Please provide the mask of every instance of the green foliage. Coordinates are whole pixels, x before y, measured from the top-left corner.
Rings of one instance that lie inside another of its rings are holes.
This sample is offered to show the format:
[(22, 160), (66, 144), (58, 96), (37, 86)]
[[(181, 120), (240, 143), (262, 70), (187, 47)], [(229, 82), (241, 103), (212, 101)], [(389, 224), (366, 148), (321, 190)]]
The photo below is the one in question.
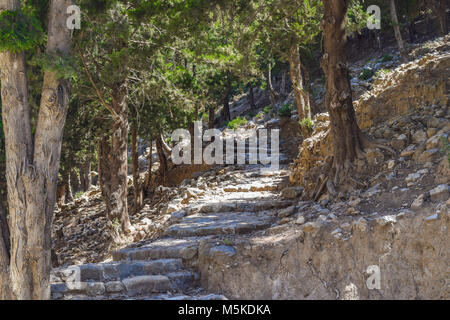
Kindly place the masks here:
[(30, 61), (30, 65), (40, 67), (44, 71), (52, 71), (56, 72), (58, 78), (65, 79), (69, 79), (76, 80), (77, 71), (75, 68), (76, 63), (75, 59), (71, 56), (63, 56), (54, 54), (42, 53), (34, 56)]
[(41, 44), (45, 41), (45, 37), (41, 25), (39, 21), (32, 13), (22, 10), (13, 11), (9, 10), (4, 10), (0, 15), (0, 51), (19, 52), (29, 50)]
[(288, 104), (288, 103), (284, 105), (278, 110), (278, 115), (281, 117), (290, 117), (292, 113), (292, 109), (291, 104)]
[(379, 61), (379, 62), (384, 63), (392, 60), (393, 59), (392, 55), (388, 54), (384, 55)]
[(271, 105), (267, 105), (269, 106), (264, 107), (263, 111), (265, 115), (267, 115), (273, 110), (273, 106)]
[(366, 68), (360, 73), (359, 78), (361, 80), (367, 80), (373, 77), (375, 73), (373, 69)]
[(74, 199), (82, 198), (80, 197), (85, 193), (81, 191), (79, 192), (78, 192), (74, 195)]
[(314, 122), (309, 118), (304, 118), (299, 121), (300, 126), (308, 129), (312, 129), (314, 125)]
[(247, 120), (245, 118), (241, 117), (238, 117), (227, 123), (227, 127), (230, 129), (235, 130), (240, 127), (246, 124), (247, 124)]
[(392, 71), (388, 69), (381, 69), (379, 70), (375, 73), (375, 77), (380, 77), (382, 75), (386, 75), (390, 73)]

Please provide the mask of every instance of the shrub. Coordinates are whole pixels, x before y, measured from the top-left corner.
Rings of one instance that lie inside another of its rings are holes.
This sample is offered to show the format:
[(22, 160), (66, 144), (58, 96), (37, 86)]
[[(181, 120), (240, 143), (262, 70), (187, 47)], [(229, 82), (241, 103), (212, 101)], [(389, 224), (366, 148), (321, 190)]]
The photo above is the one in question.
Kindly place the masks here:
[(389, 74), (391, 71), (387, 69), (381, 69), (377, 71), (375, 75), (377, 77), (381, 76), (382, 74), (385, 75)]
[(374, 73), (373, 69), (367, 68), (363, 70), (359, 76), (359, 79), (362, 80), (367, 80), (373, 77)]
[(304, 118), (299, 121), (300, 126), (305, 128), (312, 129), (312, 128), (314, 124), (314, 122), (309, 118)]
[(0, 13), (0, 51), (20, 52), (22, 51), (29, 50), (41, 44), (45, 41), (45, 37), (43, 31), (37, 18), (30, 13), (19, 10), (16, 11), (6, 10)]
[(239, 127), (243, 125), (247, 124), (247, 120), (245, 118), (241, 117), (238, 117), (227, 123), (227, 127), (230, 129), (235, 130)]
[(291, 105), (289, 104), (284, 104), (278, 111), (278, 115), (281, 117), (290, 117), (292, 112)]
[(385, 55), (378, 61), (383, 63), (386, 62), (391, 61), (393, 58), (391, 55), (387, 54)]
[(273, 106), (269, 105), (263, 108), (265, 109), (263, 110), (265, 115), (268, 115), (270, 113), (273, 108)]

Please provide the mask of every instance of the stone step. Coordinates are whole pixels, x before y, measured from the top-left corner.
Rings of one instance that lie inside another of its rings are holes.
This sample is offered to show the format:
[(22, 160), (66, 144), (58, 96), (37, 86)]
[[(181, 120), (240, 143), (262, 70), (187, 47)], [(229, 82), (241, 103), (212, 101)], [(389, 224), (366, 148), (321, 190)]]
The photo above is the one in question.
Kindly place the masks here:
[(137, 276), (161, 274), (165, 274), (177, 271), (183, 268), (182, 259), (157, 259), (159, 260), (141, 261), (117, 262), (110, 263), (90, 264), (76, 266), (72, 266), (65, 268), (53, 270), (51, 274), (51, 282), (61, 282), (69, 280), (79, 282), (100, 282), (121, 280), (130, 277)]
[(278, 189), (278, 185), (274, 184), (270, 184), (262, 185), (264, 184), (258, 185), (252, 184), (244, 185), (246, 184), (242, 184), (240, 185), (232, 186), (228, 186), (223, 188), (223, 191), (236, 193), (237, 192), (260, 192), (275, 191)]
[(242, 212), (238, 213), (234, 212), (222, 212), (214, 215), (200, 215), (198, 214), (186, 217), (179, 223), (173, 225), (168, 228), (165, 233), (167, 236), (178, 237), (209, 236), (207, 235), (224, 235), (245, 234), (270, 227), (273, 221), (273, 217), (270, 212), (257, 216), (255, 212)]
[(80, 282), (78, 281), (70, 282), (55, 283), (51, 285), (52, 298), (56, 299), (69, 298), (74, 295), (86, 296), (87, 297), (114, 298), (134, 297), (148, 294), (174, 292), (181, 292), (198, 285), (199, 277), (197, 273), (184, 270), (170, 273), (166, 275), (145, 275), (129, 277), (119, 281), (97, 282)]
[(178, 239), (170, 238), (164, 238), (137, 248), (129, 248), (123, 249), (113, 252), (113, 260), (117, 261), (124, 260), (140, 260), (163, 259), (172, 258), (189, 260), (195, 258), (197, 255), (199, 245), (201, 240), (209, 238)]
[(142, 300), (167, 300), (171, 301), (190, 300), (204, 300), (202, 301), (211, 300), (228, 300), (225, 296), (216, 294), (211, 294), (194, 296), (188, 295), (169, 295), (165, 294), (167, 295), (159, 295), (148, 297), (146, 297)]
[(195, 207), (199, 213), (208, 213), (231, 212), (254, 212), (265, 211), (275, 209), (285, 208), (292, 205), (294, 201), (290, 201), (275, 199), (269, 200), (262, 200), (253, 202), (245, 201), (224, 202), (206, 203)]

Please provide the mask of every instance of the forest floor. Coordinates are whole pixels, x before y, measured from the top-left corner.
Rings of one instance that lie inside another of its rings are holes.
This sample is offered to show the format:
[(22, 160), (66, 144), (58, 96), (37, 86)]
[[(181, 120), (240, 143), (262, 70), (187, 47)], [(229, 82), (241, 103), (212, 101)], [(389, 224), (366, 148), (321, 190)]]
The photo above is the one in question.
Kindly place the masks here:
[[(52, 274), (52, 294), (55, 299), (223, 299), (222, 293), (229, 297), (251, 298), (244, 292), (226, 285), (220, 286), (219, 273), (224, 280), (233, 258), (238, 255), (239, 243), (254, 243), (265, 237), (271, 239), (292, 233), (309, 232), (326, 227), (333, 239), (343, 241), (349, 240), (356, 229), (364, 229), (372, 222), (381, 225), (393, 223), (405, 217), (423, 215), (423, 221), (447, 220), (450, 201), (448, 145), (450, 140), (450, 118), (447, 95), (446, 104), (425, 103), (372, 124), (365, 132), (374, 137), (384, 139), (384, 143), (397, 151), (395, 155), (376, 147), (368, 151), (366, 161), (357, 164), (363, 172), (368, 164), (375, 169), (365, 175), (365, 186), (338, 198), (323, 195), (318, 202), (308, 201), (308, 188), (292, 185), (296, 167), (287, 165), (298, 155), (292, 149), (292, 144), (301, 145), (301, 140), (287, 132), (282, 139), (280, 149), (281, 165), (279, 170), (263, 170), (263, 165), (242, 165), (218, 166), (187, 179), (178, 187), (159, 187), (152, 199), (146, 199), (142, 211), (131, 216), (133, 229), (130, 239), (119, 247), (111, 245), (106, 227), (105, 209), (98, 188), (94, 187), (72, 203), (67, 204), (55, 213), (54, 232), (54, 267)], [(408, 74), (407, 67), (393, 50), (389, 52), (376, 53), (364, 63), (358, 62), (352, 65), (352, 85), (357, 93), (355, 99), (372, 92), (381, 99), (382, 95), (376, 88), (397, 74)], [(409, 68), (416, 72), (429, 60), (435, 65), (445, 60), (447, 71), (450, 54), (447, 36), (412, 48)], [(279, 128), (279, 121), (258, 113), (246, 124), (247, 128)], [(316, 145), (314, 138), (326, 132), (329, 122), (326, 114), (316, 118), (311, 144)], [(245, 99), (241, 98), (232, 105), (232, 115), (248, 114)], [(318, 82), (314, 83), (319, 104), (323, 96), (323, 89)], [(241, 260), (236, 259), (236, 270), (244, 267)], [(366, 79), (358, 78), (363, 73), (373, 75)], [(280, 105), (293, 98), (288, 96)], [(295, 113), (291, 120), (296, 122)]]

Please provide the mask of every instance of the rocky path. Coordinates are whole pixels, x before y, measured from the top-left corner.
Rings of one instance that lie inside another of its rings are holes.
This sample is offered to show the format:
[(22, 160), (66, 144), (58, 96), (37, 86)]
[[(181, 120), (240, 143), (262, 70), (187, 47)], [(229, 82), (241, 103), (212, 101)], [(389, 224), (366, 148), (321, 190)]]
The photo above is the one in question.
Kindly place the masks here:
[[(166, 300), (177, 299), (227, 299), (222, 295), (206, 292), (200, 286), (200, 278), (196, 268), (199, 248), (202, 242), (214, 241), (218, 244), (213, 249), (215, 256), (228, 255), (233, 248), (227, 245), (231, 238), (243, 237), (257, 231), (271, 227), (275, 223), (277, 211), (292, 205), (292, 201), (280, 199), (279, 192), (287, 183), (289, 174), (287, 169), (271, 170), (261, 165), (237, 165), (224, 167), (186, 182), (187, 186), (181, 210), (170, 213), (169, 226), (162, 237), (155, 241), (137, 244), (133, 247), (120, 250), (113, 253), (113, 262), (81, 265), (55, 269), (52, 273), (52, 298), (57, 299), (162, 299)], [(206, 181), (209, 188), (197, 188)], [(287, 162), (282, 154), (280, 154), (281, 162)]]

